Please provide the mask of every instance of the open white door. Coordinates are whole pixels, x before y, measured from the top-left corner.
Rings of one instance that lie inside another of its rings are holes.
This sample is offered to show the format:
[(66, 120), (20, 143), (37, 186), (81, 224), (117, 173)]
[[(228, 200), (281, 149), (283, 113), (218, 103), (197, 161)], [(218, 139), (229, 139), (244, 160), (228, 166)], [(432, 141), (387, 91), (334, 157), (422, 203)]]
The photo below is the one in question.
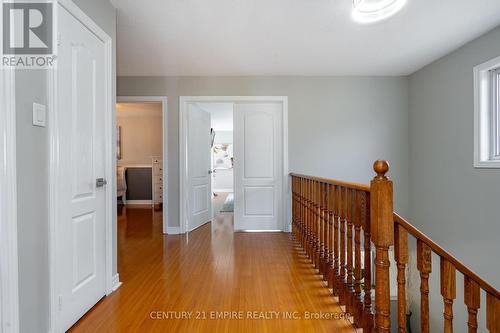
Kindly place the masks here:
[(188, 175), (188, 200), (187, 204), (188, 218), (188, 232), (211, 220), (212, 216), (212, 206), (211, 201), (212, 195), (211, 172), (211, 117), (209, 113), (197, 107), (193, 104), (190, 104), (188, 110), (188, 124), (187, 128), (188, 132), (188, 153), (187, 157)]
[(283, 226), (282, 219), (282, 175), (283, 151), (282, 128), (283, 104), (278, 102), (261, 103), (239, 102), (235, 104), (234, 117), (234, 155), (235, 163), (234, 167), (235, 187), (235, 230), (282, 230)]
[(56, 251), (55, 276), (55, 288), (58, 299), (57, 332), (65, 331), (106, 294), (105, 262), (106, 256), (105, 242), (106, 191), (112, 190), (105, 187), (105, 145), (106, 83), (105, 44), (63, 7), (59, 5), (58, 22), (60, 37), (57, 76), (57, 98), (56, 133), (58, 145), (57, 159), (59, 163), (56, 175), (56, 223), (55, 246)]

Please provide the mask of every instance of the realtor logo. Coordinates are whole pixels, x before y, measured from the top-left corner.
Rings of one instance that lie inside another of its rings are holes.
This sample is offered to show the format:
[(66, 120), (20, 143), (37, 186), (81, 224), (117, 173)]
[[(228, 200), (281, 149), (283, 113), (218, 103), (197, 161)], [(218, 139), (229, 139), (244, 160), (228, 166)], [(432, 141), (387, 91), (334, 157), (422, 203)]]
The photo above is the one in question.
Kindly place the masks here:
[(2, 38), (3, 42), (2, 48), (3, 52), (2, 57), (2, 67), (27, 68), (25, 69), (49, 68), (54, 66), (55, 59), (54, 52), (54, 45), (53, 2), (17, 2), (4, 2), (2, 10)]

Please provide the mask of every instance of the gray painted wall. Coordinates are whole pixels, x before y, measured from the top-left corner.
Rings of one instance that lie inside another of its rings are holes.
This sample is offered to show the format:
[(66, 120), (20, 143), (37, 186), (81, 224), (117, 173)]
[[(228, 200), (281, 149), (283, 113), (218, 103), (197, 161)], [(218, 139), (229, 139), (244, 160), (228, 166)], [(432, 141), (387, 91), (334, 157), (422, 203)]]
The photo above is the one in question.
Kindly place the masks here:
[[(49, 332), (49, 281), (48, 250), (48, 201), (49, 149), (48, 128), (32, 127), (32, 102), (47, 104), (46, 70), (17, 70), (16, 75), (16, 119), (18, 214), (19, 289), (20, 319), (20, 332)], [(74, 2), (91, 17), (115, 40), (116, 32), (116, 20), (115, 9), (108, 1), (96, 0), (75, 0)]]
[[(497, 28), (410, 76), (409, 80), (410, 180), (410, 210), (411, 222), (495, 286), (500, 288), (500, 266), (494, 256), (500, 252), (498, 207), (500, 196), (500, 169), (474, 169), (473, 164), (473, 67), (493, 58), (500, 56), (500, 28)], [(435, 279), (432, 284), (434, 293), (430, 293), (435, 300), (432, 305), (434, 331), (441, 327), (442, 306), (438, 286), (438, 278), (439, 266), (433, 268)], [(456, 318), (456, 329), (465, 324), (463, 300), (462, 278), (459, 273), (457, 292), (456, 311), (460, 316)], [(483, 317), (485, 309), (483, 305), (481, 311)], [(433, 258), (437, 265), (439, 258)]]
[(214, 96), (237, 95), (284, 95), (289, 97), (289, 159), (291, 171), (363, 182), (367, 182), (373, 177), (372, 164), (374, 160), (381, 158), (389, 160), (391, 164), (390, 176), (395, 180), (396, 207), (404, 216), (409, 212), (408, 191), (408, 91), (406, 78), (334, 77), (118, 77), (118, 95), (124, 96), (143, 95), (168, 95), (168, 170), (169, 174), (168, 193), (168, 226), (179, 226), (179, 96), (191, 96), (210, 95)]
[(38, 71), (16, 70), (16, 144), (18, 219), (18, 258), (20, 321), (20, 332), (49, 332), (49, 296), (48, 243), (48, 192), (49, 156), (48, 133), (47, 128), (36, 127), (32, 126), (32, 102), (47, 104), (46, 77), (45, 71)]

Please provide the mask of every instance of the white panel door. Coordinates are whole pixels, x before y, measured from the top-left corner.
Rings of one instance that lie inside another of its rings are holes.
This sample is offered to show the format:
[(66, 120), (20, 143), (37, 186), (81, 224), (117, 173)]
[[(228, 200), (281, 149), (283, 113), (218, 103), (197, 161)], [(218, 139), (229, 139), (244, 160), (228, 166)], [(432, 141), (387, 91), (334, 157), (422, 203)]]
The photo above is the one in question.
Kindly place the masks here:
[(212, 205), (211, 201), (212, 195), (211, 172), (211, 115), (192, 104), (188, 108), (188, 113), (187, 117), (188, 123), (188, 187), (189, 185), (187, 206), (188, 212), (188, 231), (192, 230), (211, 220), (212, 214)]
[(57, 174), (57, 181), (56, 266), (56, 286), (59, 302), (58, 331), (65, 331), (71, 326), (105, 295), (105, 186), (97, 186), (96, 179), (104, 177), (105, 172), (104, 159), (104, 117), (106, 108), (105, 97), (105, 44), (100, 40), (61, 6), (59, 6), (58, 17), (60, 36), (57, 76), (57, 131), (59, 168)]
[(234, 156), (235, 164), (234, 168), (235, 182), (235, 230), (280, 230), (284, 227), (281, 219), (282, 211), (282, 139), (282, 123), (283, 103), (236, 103), (234, 114)]

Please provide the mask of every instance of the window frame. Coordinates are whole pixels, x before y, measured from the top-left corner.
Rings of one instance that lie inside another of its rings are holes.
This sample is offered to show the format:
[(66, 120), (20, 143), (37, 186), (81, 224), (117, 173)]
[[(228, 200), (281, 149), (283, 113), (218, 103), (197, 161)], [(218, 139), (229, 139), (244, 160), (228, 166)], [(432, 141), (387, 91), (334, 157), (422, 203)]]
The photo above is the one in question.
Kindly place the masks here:
[(491, 146), (490, 159), (500, 161), (500, 67), (491, 71), (492, 79), (492, 91), (491, 96), (492, 100), (491, 115)]
[(474, 168), (500, 168), (500, 57), (496, 58), (474, 67)]

